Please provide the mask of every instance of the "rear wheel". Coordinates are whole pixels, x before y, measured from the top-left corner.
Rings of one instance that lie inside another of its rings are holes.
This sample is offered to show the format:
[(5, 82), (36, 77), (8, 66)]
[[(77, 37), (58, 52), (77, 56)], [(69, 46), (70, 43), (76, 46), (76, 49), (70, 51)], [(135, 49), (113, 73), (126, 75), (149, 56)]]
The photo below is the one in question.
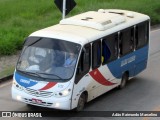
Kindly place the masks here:
[(119, 89), (123, 89), (125, 87), (128, 80), (128, 74), (126, 73), (124, 73), (122, 77), (121, 84), (120, 82)]
[(86, 95), (85, 94), (81, 94), (81, 96), (79, 98), (77, 106), (76, 111), (82, 111), (84, 108), (86, 101)]

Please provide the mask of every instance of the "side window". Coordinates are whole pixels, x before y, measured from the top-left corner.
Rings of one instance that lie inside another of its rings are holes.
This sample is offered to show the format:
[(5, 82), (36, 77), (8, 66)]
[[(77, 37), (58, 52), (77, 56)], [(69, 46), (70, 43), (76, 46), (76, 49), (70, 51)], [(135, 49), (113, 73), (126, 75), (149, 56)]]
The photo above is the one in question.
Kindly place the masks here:
[(134, 50), (134, 28), (128, 28), (130, 29), (126, 29), (121, 32), (119, 37), (119, 41), (120, 55), (121, 56), (125, 55), (129, 53)]
[(97, 41), (92, 44), (92, 69), (94, 69), (98, 68), (101, 64), (101, 40)]
[(77, 84), (82, 77), (89, 72), (91, 63), (91, 46), (92, 45), (89, 44), (85, 45), (81, 53), (80, 59), (79, 60), (76, 74), (76, 78), (75, 83)]
[(83, 67), (82, 71), (86, 74), (88, 71), (89, 73), (91, 61), (91, 51), (90, 46), (91, 48), (90, 44), (85, 46), (83, 51), (82, 54), (82, 69)]
[(136, 43), (136, 49), (138, 49), (146, 45), (147, 43), (148, 45), (149, 33), (149, 21), (145, 21), (147, 22), (140, 23), (140, 24), (136, 26), (136, 30), (134, 31), (136, 31), (135, 35)]
[(118, 55), (118, 32), (117, 34), (113, 34), (106, 37), (102, 42), (102, 63), (103, 65), (116, 59), (117, 59)]

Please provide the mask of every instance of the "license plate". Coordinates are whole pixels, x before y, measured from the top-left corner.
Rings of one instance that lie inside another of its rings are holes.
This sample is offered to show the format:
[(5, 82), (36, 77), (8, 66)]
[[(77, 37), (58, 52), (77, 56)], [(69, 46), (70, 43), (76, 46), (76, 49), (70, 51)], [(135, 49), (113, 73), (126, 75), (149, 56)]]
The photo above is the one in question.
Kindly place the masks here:
[(43, 101), (38, 99), (32, 98), (32, 102), (34, 103), (41, 104), (42, 102)]

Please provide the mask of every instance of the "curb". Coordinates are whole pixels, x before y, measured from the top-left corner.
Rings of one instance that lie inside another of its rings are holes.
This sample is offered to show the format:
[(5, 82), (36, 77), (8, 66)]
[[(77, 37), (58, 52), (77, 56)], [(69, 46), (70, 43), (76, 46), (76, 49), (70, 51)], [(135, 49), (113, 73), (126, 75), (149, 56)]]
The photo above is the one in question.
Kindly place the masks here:
[(155, 25), (151, 26), (151, 32), (153, 30), (160, 29), (160, 24)]
[(13, 78), (13, 74), (9, 75), (3, 78), (0, 78), (0, 83), (7, 81)]

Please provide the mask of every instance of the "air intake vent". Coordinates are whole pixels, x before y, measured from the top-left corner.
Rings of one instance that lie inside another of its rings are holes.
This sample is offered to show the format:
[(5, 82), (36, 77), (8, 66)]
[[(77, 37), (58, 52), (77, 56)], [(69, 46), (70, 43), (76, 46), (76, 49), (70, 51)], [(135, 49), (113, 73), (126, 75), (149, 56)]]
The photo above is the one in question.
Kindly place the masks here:
[(117, 14), (131, 18), (134, 18), (134, 16), (133, 12), (121, 10), (111, 9), (112, 10), (108, 9), (104, 10), (106, 9), (99, 9), (98, 12), (101, 13), (108, 13)]
[(89, 17), (85, 17), (87, 18), (83, 18), (80, 20), (85, 20), (87, 21), (94, 18)]

